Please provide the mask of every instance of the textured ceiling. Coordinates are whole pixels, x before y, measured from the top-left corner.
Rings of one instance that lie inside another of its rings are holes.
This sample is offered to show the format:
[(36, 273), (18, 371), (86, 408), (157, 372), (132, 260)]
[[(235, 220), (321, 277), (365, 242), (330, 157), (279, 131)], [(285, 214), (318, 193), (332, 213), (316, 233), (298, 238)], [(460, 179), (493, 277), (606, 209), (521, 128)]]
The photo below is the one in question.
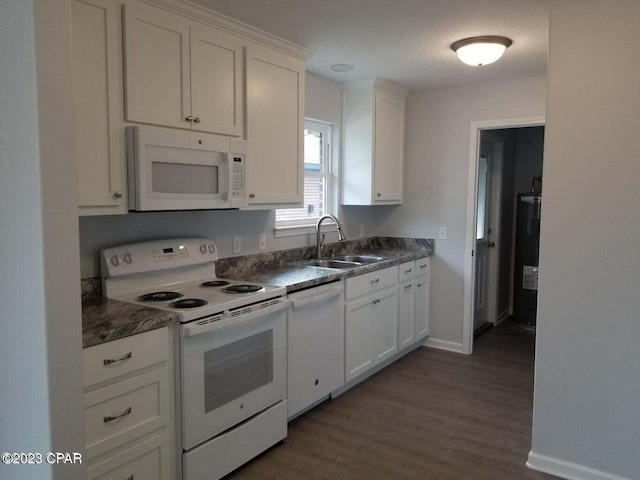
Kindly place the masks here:
[[(196, 3), (312, 50), (316, 53), (307, 62), (307, 71), (339, 81), (348, 81), (376, 77), (392, 82), (411, 90), (450, 85), (546, 74), (548, 38), (548, 0), (231, 0), (190, 0)], [(477, 35), (502, 35), (513, 39), (513, 44), (498, 63), (481, 67), (470, 67), (461, 63), (449, 47), (455, 40)], [(352, 63), (355, 67), (350, 73), (334, 73), (328, 67), (338, 63)]]

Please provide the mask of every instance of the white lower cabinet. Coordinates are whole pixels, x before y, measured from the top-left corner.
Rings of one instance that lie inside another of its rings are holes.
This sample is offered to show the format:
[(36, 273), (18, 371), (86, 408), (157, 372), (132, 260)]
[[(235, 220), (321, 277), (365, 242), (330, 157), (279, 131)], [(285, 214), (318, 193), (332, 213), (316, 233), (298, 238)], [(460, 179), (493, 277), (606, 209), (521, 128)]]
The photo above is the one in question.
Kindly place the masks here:
[(412, 280), (398, 284), (398, 339), (399, 343), (398, 348), (402, 350), (412, 345), (415, 340), (415, 303), (414, 299), (415, 287), (415, 282)]
[(397, 267), (391, 267), (386, 269), (347, 279), (345, 311), (345, 382), (350, 381), (398, 352)]
[(169, 329), (166, 327), (83, 349), (85, 388), (84, 398), (85, 436), (88, 479), (130, 479), (169, 480), (175, 477), (172, 469), (173, 407), (173, 385), (171, 345)]
[(425, 257), (416, 261), (416, 271), (418, 276), (415, 279), (415, 321), (414, 325), (415, 333), (415, 341), (420, 340), (429, 335), (429, 320), (430, 290), (430, 257)]
[(174, 476), (170, 472), (170, 457), (171, 459), (169, 432), (164, 432), (121, 452), (102, 461), (89, 466), (87, 470), (87, 476), (89, 480), (134, 480), (138, 479), (151, 480), (173, 480)]

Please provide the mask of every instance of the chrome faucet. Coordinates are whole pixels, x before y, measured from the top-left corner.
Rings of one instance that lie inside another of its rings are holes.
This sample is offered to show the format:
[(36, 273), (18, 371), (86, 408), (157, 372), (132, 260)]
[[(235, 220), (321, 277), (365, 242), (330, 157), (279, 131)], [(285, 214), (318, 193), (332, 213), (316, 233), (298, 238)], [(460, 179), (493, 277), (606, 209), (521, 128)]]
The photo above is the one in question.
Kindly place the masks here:
[(324, 234), (321, 234), (321, 226), (322, 222), (326, 219), (331, 219), (335, 222), (338, 234), (338, 240), (342, 241), (346, 240), (340, 221), (334, 216), (330, 214), (326, 214), (319, 219), (316, 225), (317, 254), (317, 258), (320, 259), (322, 258), (322, 252), (321, 252), (324, 241)]

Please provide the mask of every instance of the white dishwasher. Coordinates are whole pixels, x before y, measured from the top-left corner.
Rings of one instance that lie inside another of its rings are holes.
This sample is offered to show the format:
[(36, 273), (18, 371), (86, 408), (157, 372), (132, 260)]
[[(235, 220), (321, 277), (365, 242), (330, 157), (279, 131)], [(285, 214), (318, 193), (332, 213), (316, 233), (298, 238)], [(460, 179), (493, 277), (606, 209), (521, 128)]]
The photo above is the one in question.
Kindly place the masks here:
[(335, 390), (344, 384), (344, 311), (343, 307), (344, 285), (341, 280), (335, 282), (304, 290), (289, 295), (290, 302), (288, 321), (288, 418), (291, 419), (324, 400)]

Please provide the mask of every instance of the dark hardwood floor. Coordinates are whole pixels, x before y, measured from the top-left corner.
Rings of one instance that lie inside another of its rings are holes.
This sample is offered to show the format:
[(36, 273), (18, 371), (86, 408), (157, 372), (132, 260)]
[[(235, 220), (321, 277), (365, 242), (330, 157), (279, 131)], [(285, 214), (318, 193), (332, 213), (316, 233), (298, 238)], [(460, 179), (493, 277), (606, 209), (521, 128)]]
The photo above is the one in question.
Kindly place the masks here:
[(473, 355), (468, 356), (425, 348), (420, 348), (334, 400), (326, 402), (289, 424), (289, 434), (284, 443), (272, 449), (230, 476), (233, 480), (250, 479), (368, 479), (441, 479), (446, 480), (495, 479), (551, 479), (555, 477), (530, 470), (525, 465), (530, 446), (532, 412), (534, 336), (507, 323), (490, 330), (476, 340)]

